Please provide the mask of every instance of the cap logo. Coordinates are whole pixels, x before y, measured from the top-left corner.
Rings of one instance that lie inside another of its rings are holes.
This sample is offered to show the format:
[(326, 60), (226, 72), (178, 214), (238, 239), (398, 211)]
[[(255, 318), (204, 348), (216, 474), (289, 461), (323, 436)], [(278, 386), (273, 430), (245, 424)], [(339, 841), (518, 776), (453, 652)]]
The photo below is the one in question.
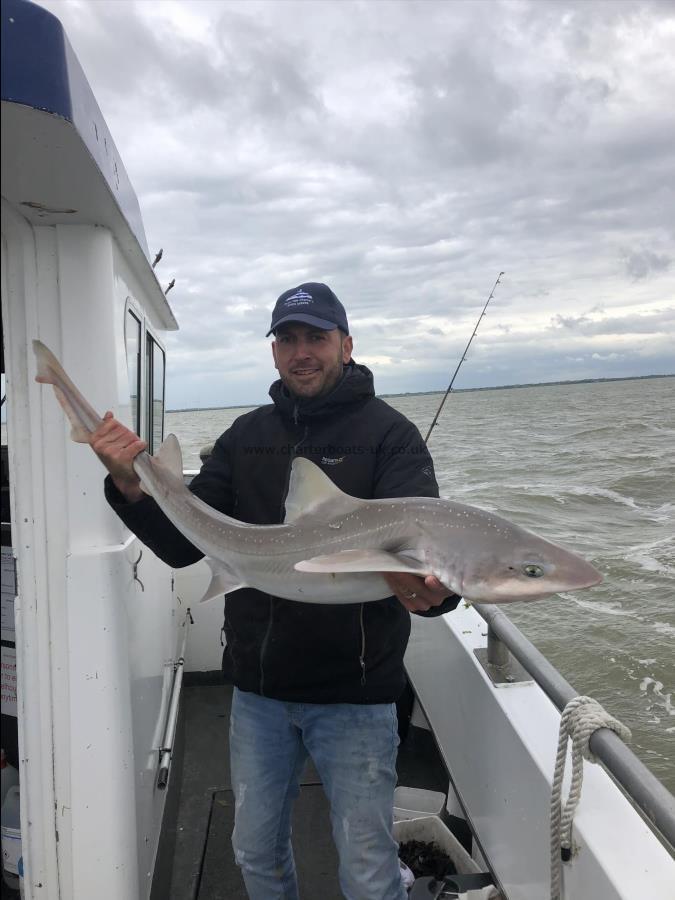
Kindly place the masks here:
[(294, 294), (284, 300), (284, 306), (289, 309), (298, 308), (296, 307), (309, 305), (313, 299), (312, 295), (300, 289)]

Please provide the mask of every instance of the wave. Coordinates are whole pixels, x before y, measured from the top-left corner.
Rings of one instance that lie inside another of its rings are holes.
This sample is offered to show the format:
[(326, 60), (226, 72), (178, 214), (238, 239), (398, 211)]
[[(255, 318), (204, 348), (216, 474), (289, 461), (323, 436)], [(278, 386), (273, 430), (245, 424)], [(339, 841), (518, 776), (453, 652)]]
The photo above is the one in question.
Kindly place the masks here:
[(625, 556), (626, 561), (636, 564), (645, 571), (665, 575), (675, 575), (675, 566), (665, 563), (646, 553), (632, 553), (628, 552)]
[(575, 603), (578, 606), (604, 615), (613, 616), (621, 616), (638, 620), (639, 621), (645, 621), (643, 617), (629, 610), (624, 609), (617, 603), (601, 601), (591, 601), (583, 600), (571, 594), (565, 593), (560, 593), (560, 596)]
[[(675, 628), (667, 622), (657, 621), (649, 622), (647, 618), (635, 612), (623, 608), (618, 602), (600, 601), (593, 601), (581, 599), (571, 594), (562, 593), (558, 596), (571, 601), (578, 606), (600, 615), (614, 617), (621, 617), (648, 624), (652, 630), (661, 635), (675, 638)], [(645, 663), (656, 661), (655, 660), (638, 660)]]
[(664, 686), (662, 682), (651, 677), (644, 677), (640, 684), (640, 691), (650, 698), (651, 702), (647, 703), (647, 710), (651, 712), (655, 705), (659, 710), (664, 712), (669, 716), (675, 716), (675, 707), (672, 702), (672, 692), (663, 693)]
[(573, 496), (586, 498), (601, 497), (609, 500), (613, 502), (640, 511), (644, 510), (641, 506), (637, 504), (633, 497), (626, 496), (610, 489), (586, 486), (577, 486), (568, 489), (567, 492)]

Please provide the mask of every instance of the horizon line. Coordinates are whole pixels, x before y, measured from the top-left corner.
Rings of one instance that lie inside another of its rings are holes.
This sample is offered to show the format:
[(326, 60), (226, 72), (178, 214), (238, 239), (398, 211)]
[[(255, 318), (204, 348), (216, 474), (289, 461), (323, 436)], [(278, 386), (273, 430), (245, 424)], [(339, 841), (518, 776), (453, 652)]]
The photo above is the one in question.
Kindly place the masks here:
[[(460, 388), (453, 389), (450, 393), (471, 392), (478, 391), (518, 389), (532, 387), (553, 386), (571, 384), (583, 384), (661, 378), (675, 377), (675, 372), (673, 373), (576, 379), (545, 382), (519, 383), (515, 384)], [(165, 413), (172, 413), (226, 409), (256, 408), (265, 404), (259, 403), (244, 403), (223, 406), (189, 407), (166, 409)], [(434, 389), (430, 390), (411, 391), (377, 394), (377, 397), (383, 398), (437, 394), (443, 394), (445, 389)]]

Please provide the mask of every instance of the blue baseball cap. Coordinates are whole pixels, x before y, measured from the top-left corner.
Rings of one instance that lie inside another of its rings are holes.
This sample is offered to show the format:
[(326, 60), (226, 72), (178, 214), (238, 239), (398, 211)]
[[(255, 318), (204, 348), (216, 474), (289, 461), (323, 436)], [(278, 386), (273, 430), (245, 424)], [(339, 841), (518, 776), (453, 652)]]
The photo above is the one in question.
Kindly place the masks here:
[(330, 288), (322, 283), (304, 283), (281, 294), (276, 302), (269, 331), (266, 336), (274, 333), (279, 326), (288, 322), (297, 322), (325, 330), (341, 329), (345, 334), (349, 334), (348, 322), (344, 307)]

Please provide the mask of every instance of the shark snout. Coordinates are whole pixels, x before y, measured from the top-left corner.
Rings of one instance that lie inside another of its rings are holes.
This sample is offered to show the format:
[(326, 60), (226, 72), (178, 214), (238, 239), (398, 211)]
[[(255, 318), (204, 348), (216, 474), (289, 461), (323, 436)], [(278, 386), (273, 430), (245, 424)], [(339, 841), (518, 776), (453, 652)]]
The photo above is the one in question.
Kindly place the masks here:
[(523, 553), (497, 564), (494, 559), (483, 561), (482, 565), (472, 567), (472, 571), (466, 573), (462, 593), (465, 598), (477, 602), (502, 603), (538, 599), (565, 591), (573, 591), (594, 586), (602, 582), (603, 576), (593, 565), (575, 554), (553, 544), (545, 546), (545, 553), (540, 546), (533, 552)]

